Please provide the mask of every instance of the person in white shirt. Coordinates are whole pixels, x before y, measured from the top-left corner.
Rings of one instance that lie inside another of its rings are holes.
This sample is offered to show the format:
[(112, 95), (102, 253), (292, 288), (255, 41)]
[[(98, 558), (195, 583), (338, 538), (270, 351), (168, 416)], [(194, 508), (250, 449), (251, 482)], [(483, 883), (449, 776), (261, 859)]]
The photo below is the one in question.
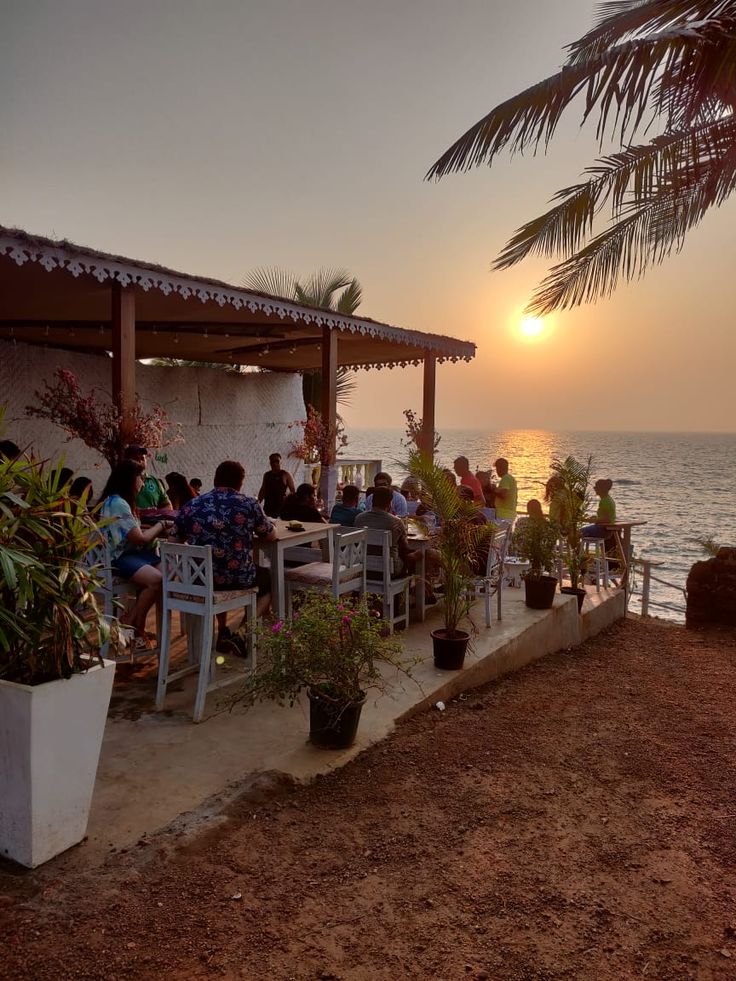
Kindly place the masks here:
[[(399, 491), (392, 488), (392, 479), (391, 475), (385, 472), (380, 472), (375, 476), (374, 483), (374, 488), (382, 487), (386, 487), (392, 490), (392, 494), (391, 513), (400, 518), (408, 516), (408, 510), (406, 498)], [(371, 511), (373, 504), (373, 494), (367, 496), (365, 503), (365, 507), (366, 511)]]

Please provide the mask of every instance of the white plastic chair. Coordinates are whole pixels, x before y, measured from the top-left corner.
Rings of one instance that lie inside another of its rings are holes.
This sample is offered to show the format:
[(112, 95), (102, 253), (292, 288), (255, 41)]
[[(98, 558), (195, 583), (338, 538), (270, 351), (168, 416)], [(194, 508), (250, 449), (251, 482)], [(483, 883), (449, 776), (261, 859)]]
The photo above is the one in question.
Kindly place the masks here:
[[(159, 668), (156, 698), (156, 710), (163, 710), (168, 684), (193, 672), (198, 672), (198, 681), (192, 720), (196, 723), (202, 719), (207, 693), (239, 680), (241, 675), (236, 673), (219, 681), (214, 681), (215, 663), (211, 658), (216, 614), (240, 608), (247, 609), (251, 668), (255, 669), (256, 657), (255, 635), (257, 587), (227, 591), (214, 591), (211, 547), (166, 543), (161, 543), (161, 567), (163, 579), (163, 614)], [(192, 664), (169, 674), (171, 628), (171, 613), (176, 610), (186, 614)]]
[[(392, 634), (397, 623), (403, 622), (405, 628), (409, 627), (409, 593), (412, 582), (412, 576), (393, 577), (392, 534), (387, 530), (366, 529), (367, 533), (366, 566), (367, 572), (373, 574), (366, 580), (365, 591), (380, 596), (382, 601), (382, 615)], [(395, 598), (398, 594), (404, 596), (404, 613), (395, 614)]]
[(493, 532), (489, 545), (485, 575), (477, 578), (473, 581), (473, 593), (475, 597), (483, 595), (485, 604), (485, 617), (486, 627), (491, 627), (491, 600), (495, 593), (497, 600), (497, 620), (502, 620), (503, 571), (509, 542), (511, 535), (511, 525)]
[(292, 610), (292, 599), (294, 591), (317, 591), (328, 592), (336, 598), (343, 594), (355, 591), (363, 593), (366, 587), (366, 529), (345, 528), (335, 530), (333, 554), (332, 562), (312, 562), (284, 571), (287, 610), (290, 617)]

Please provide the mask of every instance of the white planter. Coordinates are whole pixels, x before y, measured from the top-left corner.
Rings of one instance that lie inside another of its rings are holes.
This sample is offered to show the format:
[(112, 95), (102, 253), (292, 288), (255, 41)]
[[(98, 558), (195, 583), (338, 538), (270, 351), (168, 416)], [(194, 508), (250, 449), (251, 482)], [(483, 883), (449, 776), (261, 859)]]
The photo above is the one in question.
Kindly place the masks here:
[(115, 662), (105, 661), (104, 668), (97, 665), (85, 673), (32, 687), (0, 680), (0, 853), (31, 869), (39, 865), (84, 839), (115, 671)]

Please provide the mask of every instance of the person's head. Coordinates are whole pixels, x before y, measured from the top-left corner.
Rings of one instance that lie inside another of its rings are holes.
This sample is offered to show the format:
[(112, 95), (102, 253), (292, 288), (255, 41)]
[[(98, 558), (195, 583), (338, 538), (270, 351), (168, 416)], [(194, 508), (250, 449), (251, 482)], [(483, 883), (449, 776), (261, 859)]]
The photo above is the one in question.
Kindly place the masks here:
[(374, 481), (374, 487), (384, 486), (390, 488), (392, 485), (392, 479), (391, 475), (386, 472), (380, 472), (375, 475)]
[(454, 460), (453, 469), (456, 474), (461, 477), (468, 473), (470, 471), (468, 458), (464, 456), (460, 456)]
[(342, 492), (342, 501), (345, 506), (350, 507), (357, 507), (359, 500), (360, 493), (357, 486), (348, 484), (349, 485), (344, 486)]
[(473, 492), (471, 488), (463, 485), (458, 486), (458, 494), (461, 500), (471, 503), (474, 501), (474, 496)]
[(600, 498), (610, 493), (613, 485), (613, 481), (609, 479), (598, 479), (594, 485), (594, 491)]
[(494, 466), (499, 477), (503, 477), (508, 473), (509, 469), (509, 465), (508, 461), (504, 458), (499, 458), (495, 461)]
[(281, 468), (281, 455), (278, 453), (273, 453), (269, 455), (269, 463), (272, 470), (277, 471)]
[(170, 498), (180, 506), (193, 498), (196, 494), (183, 474), (176, 472), (172, 472), (166, 475), (166, 481)]
[(78, 476), (72, 483), (69, 489), (69, 497), (76, 500), (80, 500), (86, 493), (86, 503), (89, 504), (93, 496), (93, 486), (90, 478), (83, 476)]
[(215, 472), (214, 481), (215, 488), (225, 488), (240, 491), (242, 487), (245, 475), (245, 470), (243, 466), (239, 461), (227, 460), (219, 464)]
[(527, 514), (531, 517), (543, 518), (544, 516), (541, 503), (538, 499), (530, 499), (526, 506)]
[(0, 459), (5, 459), (11, 461), (15, 460), (20, 454), (20, 448), (11, 440), (2, 440), (0, 443)]
[(74, 471), (70, 468), (61, 466), (63, 467), (55, 468), (54, 472), (56, 476), (58, 489), (61, 489), (70, 483), (74, 475)]
[(316, 506), (316, 494), (314, 485), (305, 482), (297, 486), (295, 494), (298, 504)]
[(475, 475), (483, 489), (489, 488), (491, 483), (491, 476), (489, 471), (478, 470)]
[(129, 444), (124, 451), (124, 460), (132, 460), (142, 465), (145, 470), (147, 464), (148, 452), (147, 448), (137, 444)]
[(553, 497), (562, 487), (562, 482), (560, 476), (555, 474), (548, 479), (545, 485), (545, 501), (549, 502)]
[(101, 495), (100, 500), (102, 501), (113, 495), (118, 495), (128, 503), (132, 510), (135, 510), (137, 495), (143, 485), (143, 478), (144, 468), (139, 462), (127, 458), (113, 468)]
[(415, 501), (419, 499), (420, 495), (420, 483), (414, 478), (410, 477), (404, 480), (400, 488), (400, 492), (408, 501)]
[(200, 494), (202, 487), (202, 480), (197, 477), (190, 479), (189, 483), (192, 488), (196, 494)]
[(390, 486), (377, 485), (374, 490), (372, 498), (372, 510), (389, 511), (393, 500), (393, 494)]
[(443, 469), (443, 473), (447, 481), (454, 486), (457, 486), (457, 480), (454, 471), (448, 468)]

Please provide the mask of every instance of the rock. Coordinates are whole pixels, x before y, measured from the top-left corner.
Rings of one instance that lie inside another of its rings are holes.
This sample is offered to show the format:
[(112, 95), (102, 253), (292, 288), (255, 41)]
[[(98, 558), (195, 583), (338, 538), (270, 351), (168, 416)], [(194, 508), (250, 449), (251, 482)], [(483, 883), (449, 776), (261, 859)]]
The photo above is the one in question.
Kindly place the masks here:
[(736, 547), (722, 547), (714, 558), (695, 563), (690, 570), (687, 581), (687, 601), (686, 626), (690, 629), (700, 629), (712, 626), (724, 626), (736, 628)]

